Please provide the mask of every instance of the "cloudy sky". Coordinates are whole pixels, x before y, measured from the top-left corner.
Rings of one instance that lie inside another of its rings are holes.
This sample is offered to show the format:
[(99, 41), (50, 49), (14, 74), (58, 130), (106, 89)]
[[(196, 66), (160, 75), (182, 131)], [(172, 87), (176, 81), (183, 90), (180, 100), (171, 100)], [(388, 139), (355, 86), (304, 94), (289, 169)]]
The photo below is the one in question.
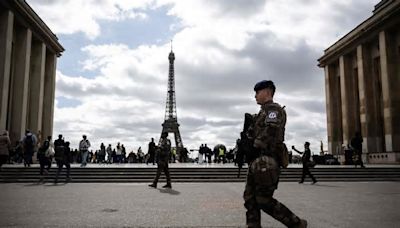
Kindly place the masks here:
[(175, 71), (177, 112), (183, 144), (190, 149), (196, 148), (203, 143), (214, 145), (220, 143), (233, 147), (241, 129), (245, 112), (256, 113), (260, 109), (255, 102), (253, 87), (256, 82), (265, 79), (273, 80), (278, 88), (274, 100), (286, 107), (288, 118), (286, 129), (286, 141), (288, 145), (296, 145), (301, 148), (304, 141), (311, 141), (313, 153), (318, 153), (320, 140), (327, 144), (324, 77), (323, 69), (317, 68), (317, 60), (326, 48), (370, 16), (374, 6), (380, 0), (134, 0), (26, 0), (52, 30), (66, 50), (58, 60), (54, 135), (62, 133), (76, 148), (83, 132), (92, 141), (93, 149), (97, 149), (101, 142), (114, 145), (118, 142), (125, 144), (128, 150), (136, 150), (140, 146), (146, 151), (150, 137), (159, 138), (164, 120), (168, 73), (168, 55), (170, 51), (170, 40), (173, 40), (173, 50), (175, 54)]

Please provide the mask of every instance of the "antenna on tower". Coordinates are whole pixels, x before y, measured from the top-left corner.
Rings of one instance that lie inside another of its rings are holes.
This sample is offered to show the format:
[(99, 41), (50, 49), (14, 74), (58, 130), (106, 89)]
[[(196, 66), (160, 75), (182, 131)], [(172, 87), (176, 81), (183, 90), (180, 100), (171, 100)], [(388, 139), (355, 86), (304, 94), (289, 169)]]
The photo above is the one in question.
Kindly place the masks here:
[(172, 42), (173, 40), (172, 39), (170, 40), (171, 46), (171, 53), (173, 49)]

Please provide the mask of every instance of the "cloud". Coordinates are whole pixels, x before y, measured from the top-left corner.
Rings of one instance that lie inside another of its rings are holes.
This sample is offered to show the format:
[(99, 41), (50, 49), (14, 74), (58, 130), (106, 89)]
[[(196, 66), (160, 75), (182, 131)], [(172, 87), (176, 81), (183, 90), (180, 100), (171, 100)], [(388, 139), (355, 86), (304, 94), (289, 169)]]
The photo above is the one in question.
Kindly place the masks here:
[(94, 39), (101, 34), (101, 28), (99, 24), (99, 20), (120, 21), (128, 19), (139, 20), (144, 20), (148, 17), (143, 11), (151, 4), (152, 0), (137, 0), (133, 1), (127, 0), (120, 0), (116, 1), (110, 0), (65, 0), (61, 1), (53, 0), (32, 0), (28, 2), (34, 10), (39, 12), (42, 18), (50, 28), (60, 34), (73, 34), (79, 32), (83, 33), (90, 39)]
[[(304, 141), (310, 141), (315, 152), (319, 151), (319, 140), (326, 142), (326, 124), (324, 78), (323, 70), (317, 67), (317, 60), (326, 48), (369, 16), (375, 1), (291, 1), (287, 0), (217, 1), (206, 0), (180, 1), (167, 0), (151, 1), (66, 1), (61, 4), (57, 1), (34, 1), (32, 5), (56, 33), (75, 35), (82, 32), (92, 39), (101, 35), (100, 20), (128, 20), (130, 13), (142, 13), (148, 16), (134, 17), (141, 20), (149, 16), (148, 12), (166, 6), (168, 15), (176, 18), (173, 24), (165, 25), (170, 28), (179, 28), (172, 37), (176, 59), (175, 64), (177, 113), (183, 144), (189, 148), (196, 148), (203, 143), (211, 145), (222, 143), (232, 147), (239, 136), (245, 112), (256, 113), (259, 108), (254, 100), (253, 86), (258, 80), (271, 79), (278, 85), (275, 100), (286, 107), (288, 118), (286, 130), (287, 145), (302, 145)], [(55, 106), (55, 133), (63, 132), (76, 146), (82, 132), (88, 134), (95, 144), (123, 142), (130, 149), (145, 148), (150, 137), (159, 138), (164, 117), (167, 88), (169, 43), (158, 42), (150, 45), (131, 46), (127, 43), (85, 44), (80, 48), (85, 60), (80, 63), (82, 69), (80, 75), (71, 75), (57, 70), (57, 101), (64, 99), (80, 99), (75, 106)], [(96, 74), (89, 78), (86, 74)], [(139, 30), (131, 34), (140, 34)]]

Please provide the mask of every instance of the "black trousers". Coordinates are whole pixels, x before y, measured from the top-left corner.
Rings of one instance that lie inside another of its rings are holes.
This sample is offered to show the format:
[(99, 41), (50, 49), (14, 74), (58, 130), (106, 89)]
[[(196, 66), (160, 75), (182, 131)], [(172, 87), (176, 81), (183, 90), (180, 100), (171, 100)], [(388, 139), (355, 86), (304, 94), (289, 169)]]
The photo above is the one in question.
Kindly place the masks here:
[(308, 175), (309, 175), (313, 182), (316, 182), (316, 179), (315, 178), (310, 171), (307, 163), (303, 163), (302, 175), (301, 182), (304, 182), (304, 180), (307, 174)]
[(158, 165), (157, 170), (156, 176), (153, 182), (153, 184), (155, 184), (156, 185), (160, 177), (162, 171), (163, 172), (164, 172), (166, 176), (168, 186), (169, 185), (171, 185), (171, 180), (169, 171), (168, 162), (169, 161), (160, 161), (156, 164)]
[(56, 160), (58, 168), (57, 170), (56, 177), (55, 179), (57, 180), (60, 173), (64, 165), (65, 165), (67, 170), (66, 177), (69, 178), (70, 176), (70, 163), (62, 160)]
[(151, 163), (153, 163), (154, 166), (155, 162), (155, 153), (153, 152), (149, 152), (150, 156), (146, 163), (146, 164)]
[(40, 159), (39, 157), (40, 169), (40, 175), (43, 175), (43, 172), (46, 167), (47, 172), (48, 171), (49, 171), (51, 167), (51, 163), (50, 159), (45, 157), (41, 157)]

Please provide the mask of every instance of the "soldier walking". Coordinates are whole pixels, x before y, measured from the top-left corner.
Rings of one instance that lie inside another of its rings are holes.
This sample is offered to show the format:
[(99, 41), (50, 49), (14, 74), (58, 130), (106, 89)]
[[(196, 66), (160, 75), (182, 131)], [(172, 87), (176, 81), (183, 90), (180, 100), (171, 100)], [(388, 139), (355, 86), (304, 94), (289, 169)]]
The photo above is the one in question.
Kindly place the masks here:
[(170, 153), (171, 153), (171, 141), (166, 137), (168, 137), (168, 133), (167, 132), (163, 132), (161, 136), (159, 147), (156, 151), (157, 171), (155, 178), (152, 184), (149, 185), (149, 187), (157, 188), (157, 184), (162, 171), (165, 173), (167, 180), (167, 184), (162, 187), (165, 188), (172, 188), (171, 184), (171, 180), (168, 166)]
[(311, 183), (314, 184), (317, 182), (317, 181), (315, 177), (312, 174), (309, 169), (310, 163), (311, 154), (310, 147), (309, 149), (310, 143), (306, 141), (304, 145), (305, 151), (303, 152), (298, 151), (293, 145), (292, 148), (293, 150), (302, 155), (302, 163), (303, 167), (302, 171), (302, 175), (301, 179), (299, 183), (301, 184), (303, 183), (306, 176), (307, 175), (309, 175), (313, 182)]
[(247, 132), (248, 138), (253, 141), (253, 147), (251, 153), (256, 155), (254, 160), (249, 162), (249, 166), (244, 194), (244, 205), (247, 210), (246, 215), (246, 222), (248, 227), (261, 227), (261, 209), (265, 212), (288, 227), (307, 227), (307, 221), (299, 218), (283, 204), (273, 198), (273, 193), (277, 188), (279, 180), (280, 168), (278, 154), (283, 145), (286, 120), (286, 111), (278, 104), (273, 102), (273, 98), (275, 91), (275, 84), (271, 81), (264, 80), (257, 83), (254, 88), (256, 101), (261, 107), (259, 113), (254, 116), (253, 122)]

